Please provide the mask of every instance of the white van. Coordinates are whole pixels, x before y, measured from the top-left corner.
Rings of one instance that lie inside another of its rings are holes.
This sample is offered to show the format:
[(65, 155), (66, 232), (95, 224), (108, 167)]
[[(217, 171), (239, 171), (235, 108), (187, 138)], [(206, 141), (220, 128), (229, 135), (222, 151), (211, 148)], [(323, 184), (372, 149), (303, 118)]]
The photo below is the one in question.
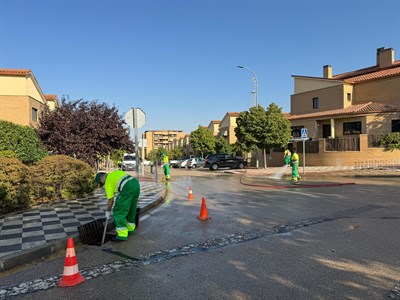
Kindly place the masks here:
[(135, 153), (131, 154), (127, 153), (124, 153), (121, 167), (123, 171), (135, 170), (136, 164), (136, 157)]

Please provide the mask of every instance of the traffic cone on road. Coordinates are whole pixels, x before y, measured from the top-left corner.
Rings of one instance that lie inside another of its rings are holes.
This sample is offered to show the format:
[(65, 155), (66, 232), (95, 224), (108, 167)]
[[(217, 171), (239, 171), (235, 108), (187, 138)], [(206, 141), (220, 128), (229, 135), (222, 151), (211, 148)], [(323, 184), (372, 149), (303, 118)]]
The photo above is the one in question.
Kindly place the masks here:
[(189, 200), (194, 199), (193, 192), (192, 194), (192, 189), (190, 186), (189, 189), (188, 197), (187, 197)]
[(208, 215), (208, 211), (206, 205), (206, 200), (203, 196), (202, 200), (202, 204), (201, 207), (200, 214), (197, 218), (200, 220), (204, 221), (210, 219), (210, 217)]
[(58, 286), (61, 287), (65, 287), (74, 286), (85, 281), (85, 278), (79, 273), (77, 260), (74, 247), (73, 239), (69, 238), (68, 240), (66, 252), (66, 256), (64, 264), (64, 269), (62, 279), (59, 281)]

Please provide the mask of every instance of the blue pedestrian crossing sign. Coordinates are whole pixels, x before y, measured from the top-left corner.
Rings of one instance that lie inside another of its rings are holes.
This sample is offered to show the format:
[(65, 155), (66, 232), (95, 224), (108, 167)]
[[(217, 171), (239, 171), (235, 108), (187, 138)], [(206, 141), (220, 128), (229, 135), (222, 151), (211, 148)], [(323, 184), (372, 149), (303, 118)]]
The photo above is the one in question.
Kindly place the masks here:
[(304, 128), (302, 128), (301, 131), (301, 138), (304, 139), (308, 139), (308, 129)]

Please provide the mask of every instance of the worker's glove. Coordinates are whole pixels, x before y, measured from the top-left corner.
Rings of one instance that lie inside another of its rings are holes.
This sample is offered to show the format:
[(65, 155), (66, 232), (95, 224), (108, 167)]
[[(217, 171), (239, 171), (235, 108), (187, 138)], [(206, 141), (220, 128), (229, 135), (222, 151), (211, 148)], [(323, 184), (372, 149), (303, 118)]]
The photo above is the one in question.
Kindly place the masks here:
[(109, 211), (105, 211), (106, 220), (107, 219), (111, 218), (110, 217), (111, 212)]

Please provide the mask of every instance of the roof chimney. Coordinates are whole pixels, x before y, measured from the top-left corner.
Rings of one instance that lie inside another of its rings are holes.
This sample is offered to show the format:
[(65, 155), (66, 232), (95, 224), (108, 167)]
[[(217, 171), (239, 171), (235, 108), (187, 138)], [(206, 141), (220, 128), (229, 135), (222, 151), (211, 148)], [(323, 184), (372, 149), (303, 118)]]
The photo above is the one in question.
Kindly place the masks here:
[(377, 49), (377, 64), (380, 68), (384, 68), (389, 66), (393, 64), (394, 60), (394, 52), (393, 48), (389, 48), (385, 49), (384, 47)]
[(323, 78), (332, 78), (332, 66), (330, 65), (327, 65), (323, 66)]

